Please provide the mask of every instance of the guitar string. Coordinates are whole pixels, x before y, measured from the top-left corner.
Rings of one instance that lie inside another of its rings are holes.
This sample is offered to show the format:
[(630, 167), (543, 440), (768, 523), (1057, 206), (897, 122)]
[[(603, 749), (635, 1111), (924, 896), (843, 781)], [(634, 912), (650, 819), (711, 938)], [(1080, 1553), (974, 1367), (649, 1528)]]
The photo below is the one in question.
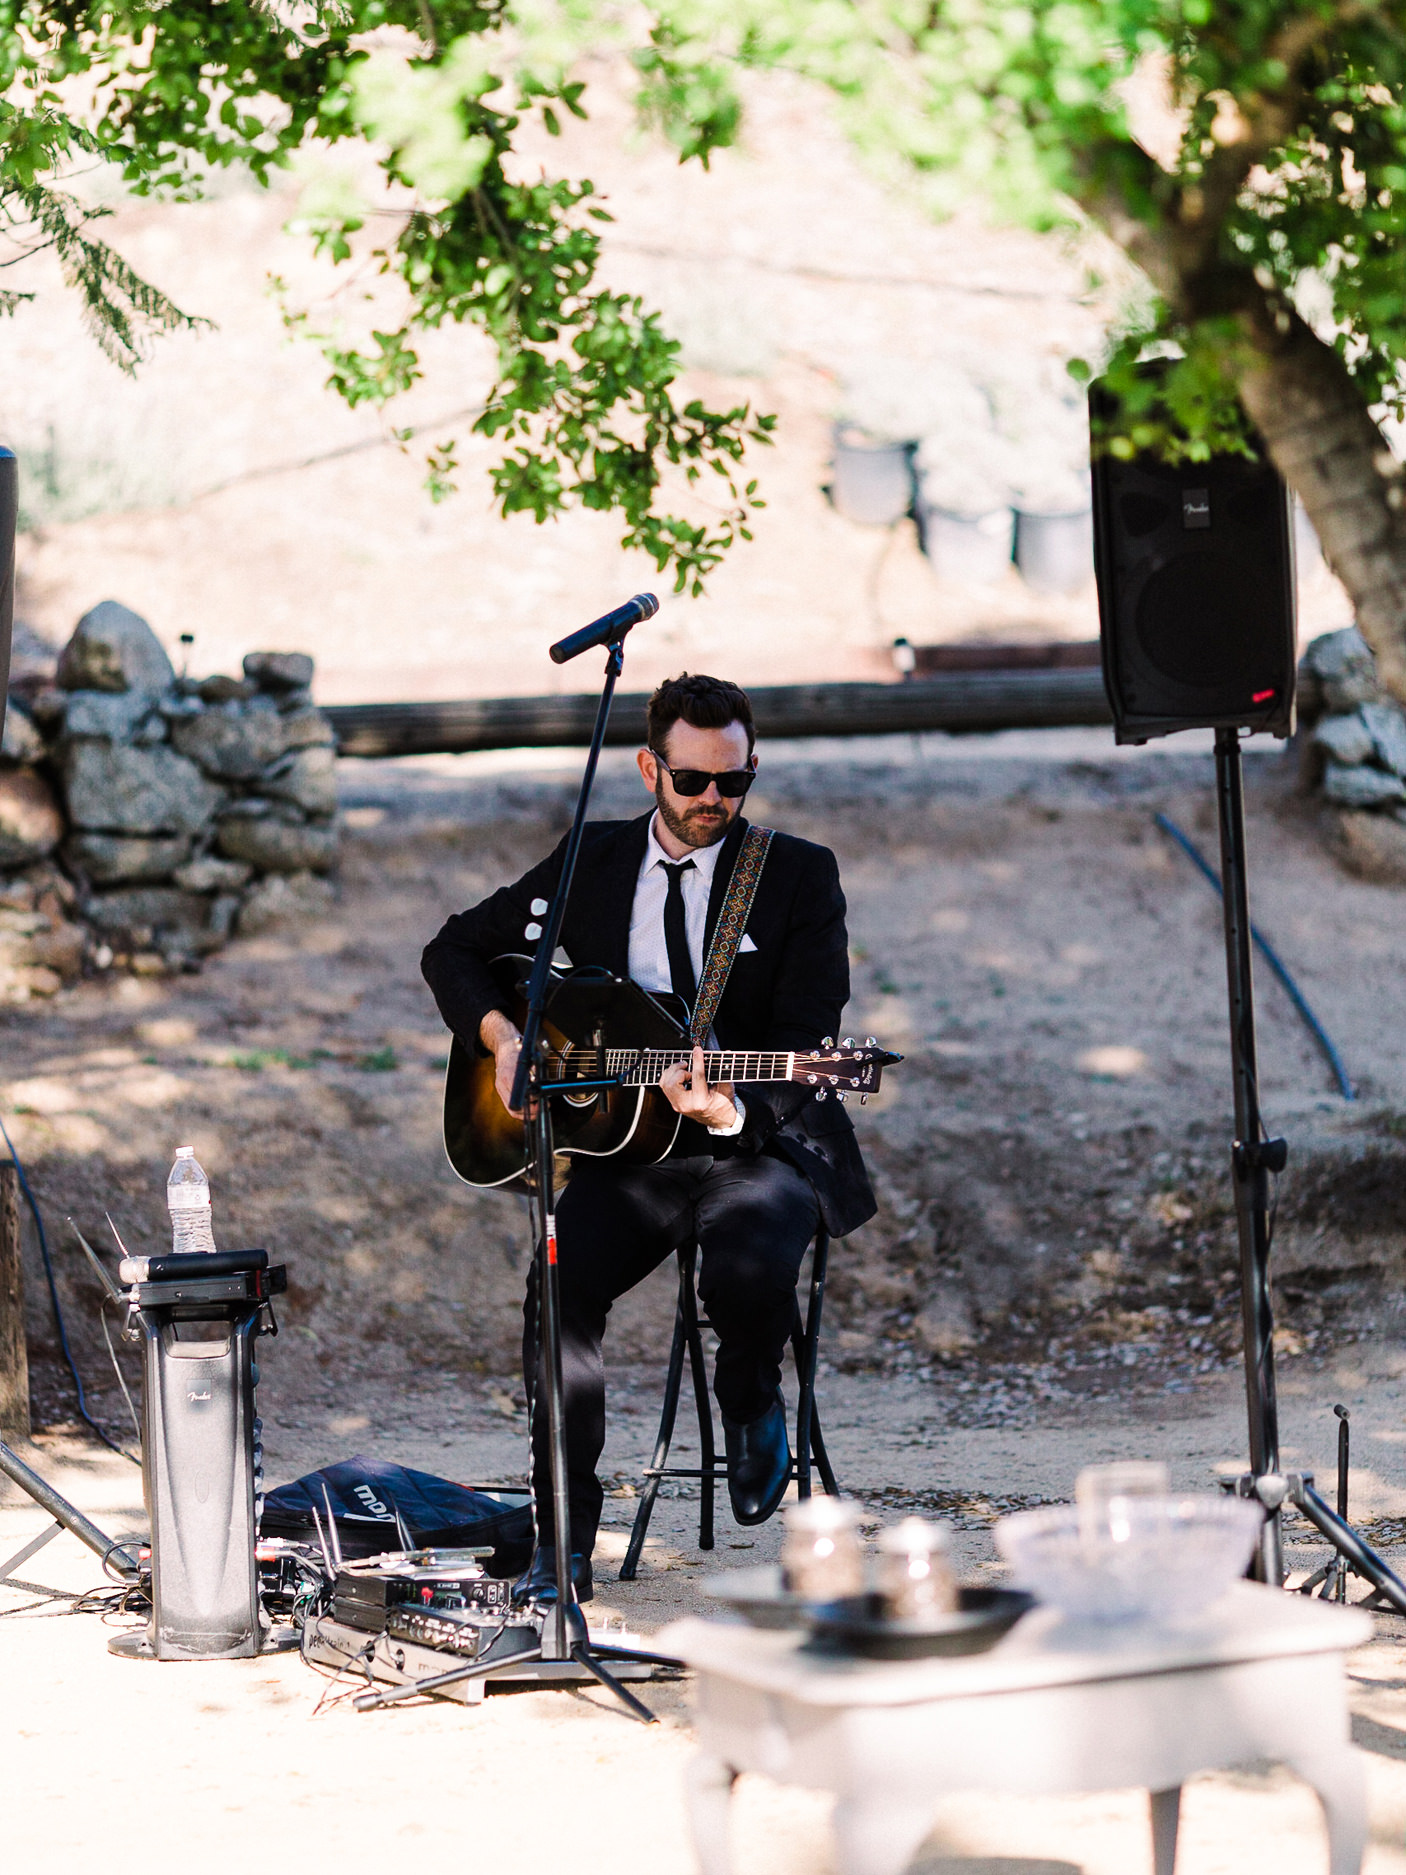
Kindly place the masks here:
[[(787, 1078), (787, 1066), (793, 1059), (792, 1051), (732, 1051), (705, 1052), (705, 1074), (715, 1081), (740, 1082)], [(606, 1049), (604, 1073), (619, 1076), (626, 1087), (656, 1085), (660, 1076), (671, 1066), (688, 1064), (692, 1057), (687, 1053), (661, 1049), (648, 1050)], [(600, 1050), (584, 1050), (548, 1057), (553, 1072), (558, 1076), (574, 1073), (575, 1078), (589, 1078), (599, 1071)], [(835, 1064), (815, 1061), (813, 1057), (799, 1055), (793, 1058), (822, 1067)]]

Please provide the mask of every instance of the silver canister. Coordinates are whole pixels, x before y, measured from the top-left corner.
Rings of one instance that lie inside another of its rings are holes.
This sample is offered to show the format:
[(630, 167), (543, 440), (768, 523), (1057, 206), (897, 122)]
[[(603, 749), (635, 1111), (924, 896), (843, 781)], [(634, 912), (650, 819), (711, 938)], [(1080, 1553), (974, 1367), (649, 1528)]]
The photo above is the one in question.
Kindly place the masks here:
[(860, 1594), (864, 1587), (864, 1558), (859, 1532), (860, 1512), (851, 1502), (824, 1496), (816, 1496), (791, 1505), (784, 1513), (785, 1532), (781, 1558), (782, 1579), (785, 1590), (808, 1601), (826, 1602)]
[(957, 1611), (960, 1593), (948, 1553), (945, 1531), (941, 1525), (918, 1517), (909, 1517), (879, 1533), (877, 1585), (887, 1615), (894, 1619), (922, 1621)]

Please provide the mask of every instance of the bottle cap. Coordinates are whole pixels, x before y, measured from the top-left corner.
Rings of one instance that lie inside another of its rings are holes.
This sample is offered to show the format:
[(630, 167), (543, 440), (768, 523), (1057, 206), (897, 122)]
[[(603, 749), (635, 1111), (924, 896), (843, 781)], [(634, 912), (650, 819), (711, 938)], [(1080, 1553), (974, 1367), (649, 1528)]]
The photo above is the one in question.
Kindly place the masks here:
[(191, 1146), (178, 1146), (176, 1150), (176, 1159), (194, 1157), (194, 1153), (195, 1149)]

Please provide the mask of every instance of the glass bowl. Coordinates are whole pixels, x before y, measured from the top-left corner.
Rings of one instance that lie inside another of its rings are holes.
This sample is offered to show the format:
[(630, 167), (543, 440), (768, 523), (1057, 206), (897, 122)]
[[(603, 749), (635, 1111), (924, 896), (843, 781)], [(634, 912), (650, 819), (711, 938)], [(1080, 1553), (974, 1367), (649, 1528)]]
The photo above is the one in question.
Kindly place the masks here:
[(1117, 1519), (1100, 1530), (1090, 1530), (1087, 1516), (1082, 1531), (1079, 1508), (1072, 1505), (1021, 1512), (1001, 1520), (995, 1527), (996, 1548), (1012, 1569), (1015, 1584), (1032, 1592), (1039, 1601), (1075, 1619), (1108, 1622), (1142, 1619), (1178, 1622), (1212, 1605), (1248, 1566), (1264, 1516), (1258, 1504), (1217, 1493), (1158, 1497), (1130, 1497), (1119, 1500)]

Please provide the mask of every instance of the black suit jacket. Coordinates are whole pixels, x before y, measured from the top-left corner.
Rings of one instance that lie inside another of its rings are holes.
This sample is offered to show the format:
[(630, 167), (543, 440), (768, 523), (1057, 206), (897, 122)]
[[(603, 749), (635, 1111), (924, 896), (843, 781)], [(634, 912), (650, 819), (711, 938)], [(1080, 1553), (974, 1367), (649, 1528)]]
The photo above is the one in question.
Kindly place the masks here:
[[(755, 949), (738, 953), (715, 1017), (714, 1030), (724, 1048), (807, 1050), (838, 1034), (849, 989), (845, 904), (834, 856), (828, 849), (784, 833), (774, 834), (746, 928)], [(798, 1166), (817, 1192), (823, 1219), (831, 1235), (844, 1235), (872, 1216), (877, 1207), (847, 1112), (838, 1101), (816, 1102), (812, 1089), (779, 1083), (749, 1085), (745, 1091), (746, 1121), (737, 1149), (754, 1154), (769, 1146)], [(480, 1022), (489, 1009), (507, 1009), (487, 965), (498, 955), (531, 947), (524, 936), (534, 898), (551, 900), (560, 874), (564, 842), (516, 882), (448, 921), (423, 953), (422, 970), (448, 1027), (469, 1047), (477, 1047)], [(626, 977), (633, 896), (645, 853), (651, 812), (633, 820), (587, 824), (560, 941), (572, 964), (601, 966)], [(713, 878), (704, 945), (711, 941), (747, 822), (740, 815), (726, 837)]]

